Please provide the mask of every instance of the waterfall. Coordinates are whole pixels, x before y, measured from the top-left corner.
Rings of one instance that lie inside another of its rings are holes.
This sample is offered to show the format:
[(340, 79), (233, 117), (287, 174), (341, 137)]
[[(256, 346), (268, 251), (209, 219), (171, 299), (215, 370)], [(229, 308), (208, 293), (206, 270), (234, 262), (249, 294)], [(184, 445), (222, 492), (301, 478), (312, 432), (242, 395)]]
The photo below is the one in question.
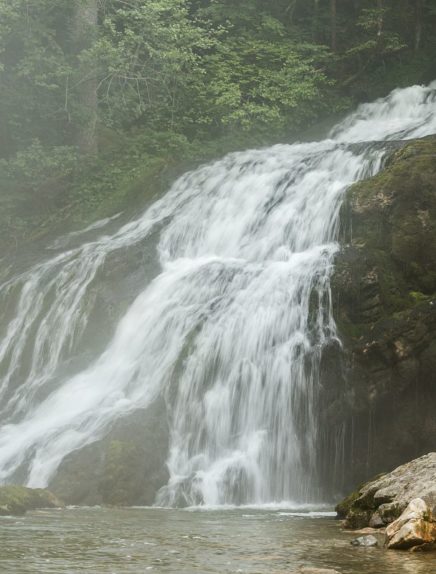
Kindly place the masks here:
[[(106, 221), (93, 226), (102, 235), (87, 242), (77, 233), (54, 244), (57, 252), (0, 284), (0, 483), (12, 482), (22, 475), (29, 486), (38, 487), (48, 484), (66, 455), (103, 437), (116, 421), (164, 397), (170, 427), (169, 482), (157, 495), (157, 504), (170, 505), (262, 503), (287, 500), (310, 501), (318, 497), (317, 452), (319, 429), (316, 418), (320, 355), (324, 346), (337, 340), (329, 285), (337, 244), (339, 211), (345, 191), (352, 183), (378, 173), (386, 150), (380, 142), (414, 138), (436, 133), (436, 83), (394, 91), (389, 97), (363, 106), (333, 130), (325, 141), (284, 145), (233, 154), (181, 177), (164, 196), (153, 203), (141, 216), (109, 234)], [(92, 303), (91, 291), (109, 254), (143, 244), (152, 233), (159, 233), (157, 255), (161, 272), (140, 293), (115, 328), (106, 349), (75, 374), (65, 374), (61, 365), (74, 356), (89, 326)]]

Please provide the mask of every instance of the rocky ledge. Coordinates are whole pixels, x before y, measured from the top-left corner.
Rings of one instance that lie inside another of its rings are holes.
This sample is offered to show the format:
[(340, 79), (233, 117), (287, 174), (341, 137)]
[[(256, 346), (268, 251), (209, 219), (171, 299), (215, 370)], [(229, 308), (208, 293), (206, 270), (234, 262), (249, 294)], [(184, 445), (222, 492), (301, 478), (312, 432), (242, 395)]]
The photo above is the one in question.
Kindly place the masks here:
[(360, 529), (368, 526), (377, 529), (386, 527), (385, 545), (389, 548), (396, 549), (416, 549), (425, 550), (436, 549), (436, 452), (421, 457), (397, 468), (390, 473), (378, 477), (362, 486), (336, 506), (336, 510), (339, 518), (344, 519), (344, 527), (350, 529)]
[(23, 515), (29, 510), (48, 508), (58, 508), (64, 505), (53, 493), (45, 489), (33, 489), (20, 486), (11, 485), (0, 487), (0, 516), (17, 515)]

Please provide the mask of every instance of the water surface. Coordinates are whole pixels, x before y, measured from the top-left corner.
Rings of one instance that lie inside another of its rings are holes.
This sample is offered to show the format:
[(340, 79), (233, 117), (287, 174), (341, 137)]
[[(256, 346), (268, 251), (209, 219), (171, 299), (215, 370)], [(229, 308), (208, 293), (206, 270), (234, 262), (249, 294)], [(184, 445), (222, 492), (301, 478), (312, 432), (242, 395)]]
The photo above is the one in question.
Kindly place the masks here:
[(75, 573), (140, 574), (148, 572), (180, 574), (210, 573), (279, 574), (298, 572), (300, 566), (336, 568), (341, 574), (434, 574), (436, 570), (436, 554), (416, 554), (379, 549), (354, 548), (350, 544), (353, 534), (341, 531), (340, 524), (331, 517), (318, 513), (293, 512), (285, 509), (274, 510), (249, 508), (211, 511), (186, 511), (151, 509), (82, 509), (35, 511), (22, 518), (0, 518), (0, 572), (10, 574), (71, 574)]

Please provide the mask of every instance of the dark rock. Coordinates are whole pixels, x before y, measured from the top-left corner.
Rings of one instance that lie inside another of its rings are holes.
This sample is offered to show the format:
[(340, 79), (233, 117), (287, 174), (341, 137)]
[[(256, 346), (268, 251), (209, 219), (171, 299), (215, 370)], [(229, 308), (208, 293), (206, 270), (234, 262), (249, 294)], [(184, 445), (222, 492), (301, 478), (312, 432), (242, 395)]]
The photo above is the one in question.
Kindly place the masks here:
[[(321, 368), (320, 424), (323, 431), (324, 481), (348, 490), (360, 482), (433, 450), (436, 438), (436, 136), (408, 143), (391, 157), (388, 166), (378, 176), (359, 183), (349, 190), (341, 216), (343, 245), (337, 257), (332, 283), (333, 308), (342, 345), (341, 349), (326, 349)], [(395, 509), (386, 506), (380, 518), (385, 523), (398, 515)], [(365, 508), (360, 508), (353, 520), (357, 526), (366, 520)]]
[(372, 528), (382, 528), (385, 524), (385, 522), (382, 517), (379, 511), (373, 513), (369, 521), (369, 526)]
[(72, 453), (64, 459), (56, 475), (49, 485), (50, 489), (61, 497), (67, 504), (84, 504), (88, 505), (103, 504), (124, 506), (133, 505), (149, 505), (153, 504), (156, 493), (168, 480), (166, 461), (168, 453), (168, 426), (165, 407), (163, 399), (159, 399), (147, 409), (141, 409), (132, 413), (124, 419), (117, 422), (104, 438)]
[(368, 535), (366, 536), (362, 536), (351, 540), (350, 544), (354, 546), (367, 547), (374, 547), (378, 546), (378, 541), (376, 537), (372, 535)]

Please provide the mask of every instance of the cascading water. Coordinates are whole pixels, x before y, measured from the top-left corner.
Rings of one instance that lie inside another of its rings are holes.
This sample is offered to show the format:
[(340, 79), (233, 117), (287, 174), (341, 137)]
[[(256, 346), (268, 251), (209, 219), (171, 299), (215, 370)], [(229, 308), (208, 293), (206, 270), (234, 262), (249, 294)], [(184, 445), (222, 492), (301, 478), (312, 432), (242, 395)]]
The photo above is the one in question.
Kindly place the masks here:
[[(275, 146), (269, 149), (237, 153), (184, 176), (139, 218), (116, 231), (89, 242), (65, 250), (0, 284), (2, 338), (0, 346), (0, 482), (12, 481), (25, 473), (29, 486), (45, 486), (67, 454), (102, 437), (117, 420), (163, 396), (166, 402), (171, 434), (168, 462), (170, 481), (157, 495), (158, 505), (260, 503), (288, 500), (312, 501), (318, 494), (316, 408), (319, 365), (322, 347), (337, 338), (331, 308), (329, 280), (337, 247), (338, 215), (344, 192), (351, 183), (376, 173), (382, 164), (385, 148), (368, 142), (406, 139), (436, 133), (436, 82), (429, 86), (394, 91), (388, 98), (361, 107), (322, 142)], [(88, 325), (90, 310), (89, 293), (108, 255), (139, 244), (160, 229), (158, 252), (161, 272), (135, 300), (117, 327), (109, 346), (93, 363), (73, 376), (62, 376), (60, 365), (74, 355)]]

